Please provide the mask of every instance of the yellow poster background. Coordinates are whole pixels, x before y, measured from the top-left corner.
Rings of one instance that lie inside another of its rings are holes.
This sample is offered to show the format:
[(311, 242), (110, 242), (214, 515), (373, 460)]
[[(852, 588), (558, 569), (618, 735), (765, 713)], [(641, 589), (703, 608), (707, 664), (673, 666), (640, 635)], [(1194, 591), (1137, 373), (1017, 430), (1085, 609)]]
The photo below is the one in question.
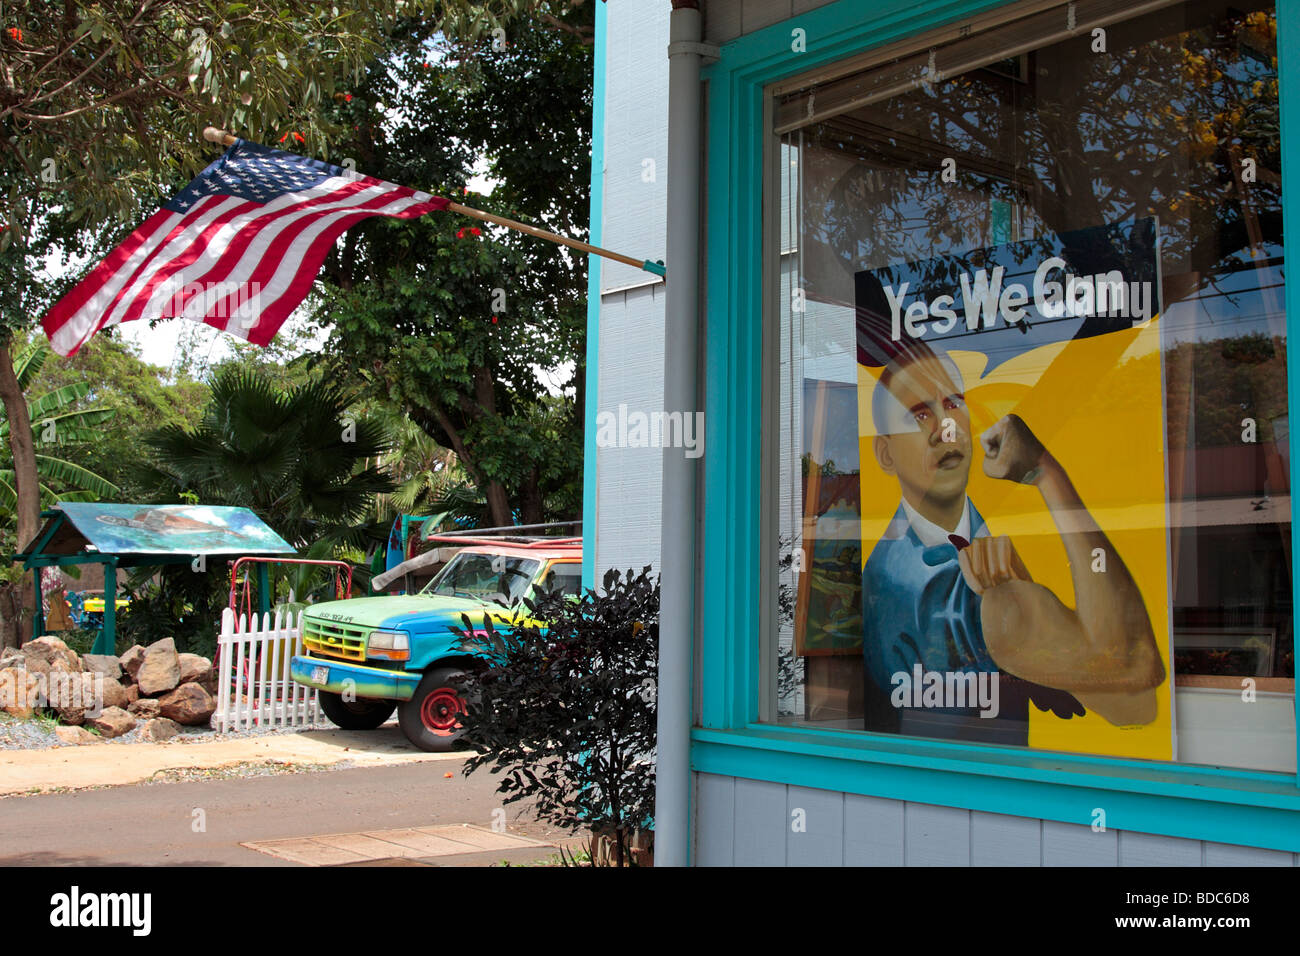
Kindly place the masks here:
[[(988, 360), (983, 352), (954, 350), (947, 353), (963, 374), (975, 455), (967, 492), (993, 536), (1009, 535), (1035, 581), (1053, 591), (1067, 606), (1076, 607), (1067, 556), (1052, 517), (1036, 487), (986, 477), (979, 435), (1005, 414), (1015, 412), (1064, 467), (1084, 503), (1128, 567), (1144, 599), (1167, 676), (1157, 690), (1158, 716), (1150, 725), (1120, 729), (1092, 712), (1065, 720), (1029, 705), (1029, 747), (1160, 760), (1173, 760), (1169, 590), (1163, 382), (1158, 316), (1143, 327), (1043, 346), (1009, 360), (986, 374)], [(858, 365), (858, 385), (863, 565), (899, 507), (899, 483), (877, 467), (872, 446), (871, 394), (881, 370)]]

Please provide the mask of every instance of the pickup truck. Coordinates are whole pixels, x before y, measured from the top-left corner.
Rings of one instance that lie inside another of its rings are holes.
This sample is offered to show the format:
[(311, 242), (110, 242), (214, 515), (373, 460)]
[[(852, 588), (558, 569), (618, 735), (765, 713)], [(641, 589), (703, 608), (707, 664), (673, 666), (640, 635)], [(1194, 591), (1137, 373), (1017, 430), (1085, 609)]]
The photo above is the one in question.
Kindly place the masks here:
[(317, 689), (321, 709), (332, 722), (345, 729), (375, 729), (387, 721), (396, 709), (403, 734), (417, 747), (426, 751), (449, 751), (464, 732), (458, 718), (466, 704), (458, 695), (455, 682), (474, 666), (476, 659), (459, 649), (460, 639), (453, 629), (463, 629), (462, 614), (476, 622), (490, 614), (494, 622), (511, 619), (511, 613), (497, 604), (498, 599), (510, 604), (544, 591), (581, 595), (581, 539), (480, 539), (458, 551), (422, 590), (411, 595), (383, 596), (320, 603), (303, 611), (303, 652), (290, 661), (293, 681)]

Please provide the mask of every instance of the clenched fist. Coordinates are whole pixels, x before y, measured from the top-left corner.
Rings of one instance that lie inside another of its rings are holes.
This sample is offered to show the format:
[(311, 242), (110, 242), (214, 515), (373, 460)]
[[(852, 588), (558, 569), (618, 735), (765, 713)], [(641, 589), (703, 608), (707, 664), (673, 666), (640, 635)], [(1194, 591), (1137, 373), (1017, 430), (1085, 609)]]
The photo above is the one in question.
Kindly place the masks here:
[(959, 550), (958, 559), (960, 570), (968, 586), (978, 595), (988, 589), (1014, 580), (1033, 581), (1008, 536), (995, 537), (980, 537), (973, 540), (965, 547)]
[(1012, 414), (1003, 417), (979, 437), (985, 452), (983, 468), (986, 476), (1009, 480), (1021, 483), (1031, 483), (1037, 476), (1046, 452), (1043, 446), (1019, 416)]

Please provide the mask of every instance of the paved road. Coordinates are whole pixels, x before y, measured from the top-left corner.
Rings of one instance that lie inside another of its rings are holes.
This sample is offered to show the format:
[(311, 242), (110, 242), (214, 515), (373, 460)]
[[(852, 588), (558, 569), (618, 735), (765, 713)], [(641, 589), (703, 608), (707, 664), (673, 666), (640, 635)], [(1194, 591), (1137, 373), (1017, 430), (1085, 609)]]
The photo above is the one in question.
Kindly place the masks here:
[[(0, 865), (232, 865), (287, 866), (292, 864), (238, 845), (243, 842), (360, 831), (466, 823), (491, 828), (494, 810), (503, 807), (494, 789), (498, 779), (483, 769), (467, 778), (460, 773), (463, 760), (443, 760), (426, 763), (179, 783), (140, 784), (68, 793), (0, 799)], [(504, 808), (508, 832), (546, 841), (559, 841), (564, 835), (536, 821), (516, 804)], [(455, 864), (484, 864), (511, 857), (516, 863), (539, 854), (513, 852), (438, 861)], [(207, 831), (193, 832), (194, 810), (202, 809)]]

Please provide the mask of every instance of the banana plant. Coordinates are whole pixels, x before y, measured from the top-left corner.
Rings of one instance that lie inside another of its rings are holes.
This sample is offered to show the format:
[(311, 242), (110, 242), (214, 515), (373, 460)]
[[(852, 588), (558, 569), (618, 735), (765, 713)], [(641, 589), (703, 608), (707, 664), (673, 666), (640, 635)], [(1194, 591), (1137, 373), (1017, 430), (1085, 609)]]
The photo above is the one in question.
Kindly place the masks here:
[[(121, 492), (117, 485), (74, 461), (78, 447), (94, 442), (102, 436), (102, 425), (114, 416), (114, 410), (99, 407), (81, 408), (75, 407), (92, 390), (88, 383), (75, 383), (29, 399), (28, 406), (34, 439), (42, 508), (59, 501), (90, 501), (115, 499)], [(0, 519), (6, 526), (12, 522), (17, 500), (12, 463), (9, 456), (9, 420), (0, 417)], [(34, 341), (15, 360), (15, 374), (24, 391), (52, 354), (45, 341)]]

